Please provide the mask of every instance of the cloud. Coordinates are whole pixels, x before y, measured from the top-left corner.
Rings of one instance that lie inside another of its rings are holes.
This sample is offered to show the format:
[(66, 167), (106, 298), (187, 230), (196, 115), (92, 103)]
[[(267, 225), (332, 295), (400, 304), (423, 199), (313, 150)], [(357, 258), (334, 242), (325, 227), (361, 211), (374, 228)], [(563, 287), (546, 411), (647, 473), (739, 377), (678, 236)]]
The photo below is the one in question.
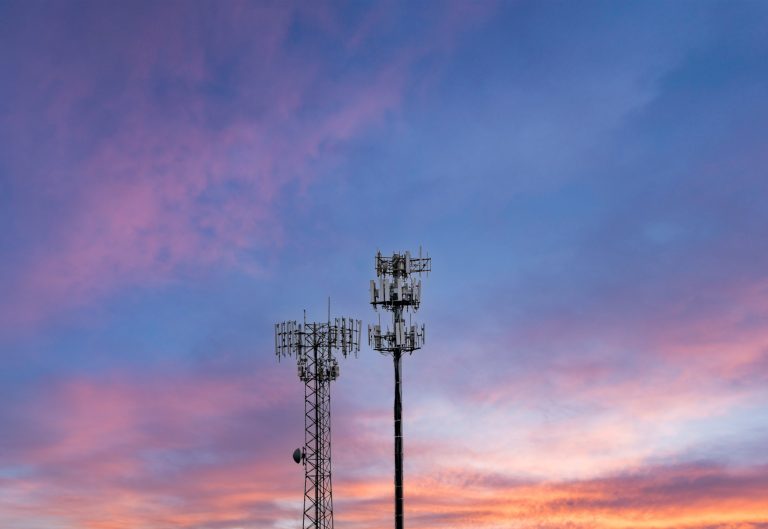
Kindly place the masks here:
[(233, 527), (240, 523), (274, 524), (295, 512), (288, 506), (303, 481), (290, 460), (285, 435), (300, 435), (300, 409), (292, 410), (296, 392), (276, 384), (274, 374), (268, 369), (255, 377), (193, 373), (114, 373), (106, 376), (59, 379), (40, 384), (27, 400), (17, 404), (23, 418), (3, 425), (3, 431), (12, 426), (14, 435), (4, 437), (0, 486), (1, 519), (4, 527), (26, 527), (25, 521), (101, 529), (137, 527)]
[[(162, 284), (216, 267), (241, 269), (257, 274), (268, 268), (284, 241), (285, 196), (306, 190), (320, 175), (319, 160), (333, 158), (335, 149), (397, 111), (408, 85), (411, 64), (437, 49), (428, 40), (393, 49), (371, 61), (377, 68), (336, 72), (336, 61), (352, 60), (368, 51), (342, 48), (327, 54), (294, 43), (292, 32), (299, 24), (310, 38), (331, 46), (350, 39), (336, 11), (233, 3), (224, 7), (201, 3), (177, 9), (171, 5), (114, 9), (97, 6), (76, 12), (62, 8), (58, 19), (19, 16), (21, 26), (10, 33), (17, 56), (26, 58), (24, 69), (3, 87), (15, 104), (6, 109), (6, 121), (18, 131), (2, 154), (11, 174), (13, 191), (25, 200), (12, 205), (20, 235), (12, 261), (4, 265), (12, 287), (0, 313), (7, 327), (30, 326), (68, 308), (78, 308), (127, 287)], [(461, 26), (453, 23), (435, 31), (446, 39)], [(30, 41), (29, 34), (49, 34), (44, 42)], [(23, 204), (44, 203), (28, 212)]]
[[(237, 527), (247, 526), (280, 527), (299, 524), (302, 471), (289, 460), (290, 432), (301, 434), (300, 409), (293, 404), (296, 386), (275, 384), (279, 377), (269, 369), (253, 376), (192, 371), (185, 373), (113, 373), (107, 376), (64, 378), (39, 386), (19, 407), (26, 421), (14, 429), (32, 432), (36, 426), (47, 432), (30, 445), (21, 436), (3, 443), (3, 472), (0, 476), (0, 521), (8, 528), (42, 527), (61, 524), (91, 529)], [(472, 469), (465, 464), (466, 454), (447, 458), (443, 447), (420, 447), (407, 441), (407, 516), (414, 527), (481, 527), (600, 528), (637, 527), (701, 529), (735, 527), (757, 529), (768, 520), (768, 470), (763, 464), (732, 468), (715, 462), (692, 462), (681, 464), (644, 464), (578, 481), (515, 477), (498, 458), (489, 467)], [(383, 454), (364, 459), (343, 454), (335, 459), (335, 511), (337, 524), (353, 524), (362, 528), (382, 527), (391, 517), (391, 469), (371, 462), (383, 458)], [(344, 447), (369, 446), (375, 455), (390, 439), (375, 439), (348, 420), (334, 434)], [(555, 465), (564, 453), (544, 447)], [(443, 441), (455, 450), (463, 450), (456, 438)], [(489, 454), (469, 453), (477, 461), (488, 460)], [(427, 458), (433, 463), (423, 467), (416, 460)], [(409, 433), (412, 440), (414, 422), (409, 422)]]
[[(623, 528), (637, 527), (701, 529), (719, 527), (741, 527), (755, 529), (765, 526), (768, 514), (765, 501), (768, 494), (766, 468), (730, 469), (707, 463), (685, 465), (648, 467), (633, 473), (622, 473), (591, 480), (550, 482), (516, 480), (492, 473), (474, 474), (458, 469), (445, 473), (410, 476), (406, 486), (408, 499), (406, 513), (411, 525), (424, 528), (447, 525), (458, 528), (473, 527), (531, 527), (556, 529), (575, 528)], [(386, 523), (390, 509), (388, 496), (371, 496), (372, 486), (360, 484), (343, 489), (343, 510), (339, 510), (339, 520), (362, 527), (377, 527)]]

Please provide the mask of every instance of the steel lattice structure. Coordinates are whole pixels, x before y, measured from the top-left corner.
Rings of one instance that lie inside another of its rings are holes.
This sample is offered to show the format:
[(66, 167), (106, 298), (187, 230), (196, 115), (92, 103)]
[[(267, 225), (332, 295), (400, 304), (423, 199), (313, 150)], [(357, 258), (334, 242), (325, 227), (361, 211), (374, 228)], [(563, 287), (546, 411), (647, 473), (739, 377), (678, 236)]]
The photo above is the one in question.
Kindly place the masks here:
[(402, 396), (401, 391), (401, 360), (404, 353), (410, 354), (421, 348), (424, 342), (424, 327), (405, 322), (403, 315), (405, 311), (418, 311), (421, 299), (421, 280), (416, 281), (413, 275), (431, 271), (431, 258), (421, 256), (421, 249), (418, 258), (411, 257), (409, 252), (395, 253), (390, 257), (383, 257), (379, 251), (375, 258), (375, 267), (379, 283), (372, 279), (370, 283), (371, 303), (376, 310), (380, 307), (393, 313), (393, 328), (382, 331), (381, 324), (369, 325), (368, 330), (369, 345), (380, 353), (392, 356), (394, 364), (395, 391), (394, 400), (394, 444), (395, 466), (395, 529), (404, 528), (403, 482)]
[(361, 320), (338, 318), (321, 323), (308, 323), (305, 316), (303, 323), (287, 321), (275, 325), (275, 349), (278, 360), (285, 356), (296, 356), (299, 379), (305, 383), (304, 411), (305, 427), (303, 449), (294, 451), (294, 461), (303, 463), (305, 471), (303, 529), (333, 529), (333, 514), (331, 460), (331, 404), (330, 383), (339, 376), (339, 366), (333, 350), (340, 350), (344, 357), (360, 351)]

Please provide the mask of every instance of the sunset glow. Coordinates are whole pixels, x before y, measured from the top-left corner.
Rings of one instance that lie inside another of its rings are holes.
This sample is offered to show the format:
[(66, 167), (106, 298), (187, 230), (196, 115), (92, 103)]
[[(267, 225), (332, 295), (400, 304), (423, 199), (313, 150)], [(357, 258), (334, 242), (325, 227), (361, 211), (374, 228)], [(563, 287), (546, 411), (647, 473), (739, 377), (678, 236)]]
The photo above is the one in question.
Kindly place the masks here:
[[(426, 323), (426, 346), (404, 360), (405, 520), (410, 529), (768, 529), (768, 3), (755, 1), (595, 2), (536, 1), (354, 2), (192, 2), (9, 1), (0, 8), (0, 529), (301, 529), (303, 474), (290, 455), (303, 441), (303, 390), (293, 363), (274, 358), (272, 324), (282, 320), (325, 317), (329, 295), (334, 313), (375, 321), (367, 296), (376, 252), (429, 250), (434, 271), (425, 279), (419, 320)], [(344, 359), (332, 390), (334, 515), (337, 529), (390, 528), (393, 514), (392, 362), (364, 345), (359, 358)]]

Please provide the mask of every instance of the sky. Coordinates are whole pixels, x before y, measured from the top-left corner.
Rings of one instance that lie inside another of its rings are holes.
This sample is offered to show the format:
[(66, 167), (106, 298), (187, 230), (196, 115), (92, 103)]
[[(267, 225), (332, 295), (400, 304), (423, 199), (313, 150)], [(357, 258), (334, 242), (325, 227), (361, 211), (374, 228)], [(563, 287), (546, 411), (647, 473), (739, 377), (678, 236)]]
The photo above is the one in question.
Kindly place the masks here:
[[(291, 361), (275, 361), (273, 323), (294, 319), (325, 320), (329, 295), (332, 314), (376, 321), (367, 293), (376, 252), (428, 251), (433, 263), (416, 319), (426, 325), (426, 346), (403, 361), (406, 524), (413, 529), (768, 529), (768, 206), (768, 3), (756, 1), (632, 1), (208, 2), (0, 1), (0, 528), (12, 529), (300, 529), (303, 474), (290, 455), (303, 442), (303, 388)], [(341, 377), (332, 385), (334, 519), (338, 528), (389, 528), (393, 517), (392, 362), (363, 344), (358, 358), (340, 359)]]

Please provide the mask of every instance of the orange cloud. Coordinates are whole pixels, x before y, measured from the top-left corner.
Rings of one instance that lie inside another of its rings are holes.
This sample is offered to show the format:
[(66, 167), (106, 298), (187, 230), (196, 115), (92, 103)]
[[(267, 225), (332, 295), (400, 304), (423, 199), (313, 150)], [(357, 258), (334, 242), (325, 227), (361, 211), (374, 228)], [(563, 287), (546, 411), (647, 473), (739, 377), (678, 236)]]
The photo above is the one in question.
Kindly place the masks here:
[[(423, 529), (448, 526), (458, 529), (477, 527), (483, 528), (610, 529), (650, 528), (657, 529), (685, 528), (690, 529), (734, 528), (757, 529), (768, 523), (768, 467), (732, 470), (709, 465), (689, 465), (685, 466), (645, 468), (642, 472), (583, 481), (561, 482), (519, 482), (494, 474), (469, 474), (460, 470), (438, 476), (416, 475), (406, 482), (407, 518), (409, 526)], [(339, 491), (348, 499), (339, 519), (346, 524), (367, 529), (386, 527), (391, 513), (390, 496), (371, 497), (372, 485), (368, 483), (352, 484)]]

